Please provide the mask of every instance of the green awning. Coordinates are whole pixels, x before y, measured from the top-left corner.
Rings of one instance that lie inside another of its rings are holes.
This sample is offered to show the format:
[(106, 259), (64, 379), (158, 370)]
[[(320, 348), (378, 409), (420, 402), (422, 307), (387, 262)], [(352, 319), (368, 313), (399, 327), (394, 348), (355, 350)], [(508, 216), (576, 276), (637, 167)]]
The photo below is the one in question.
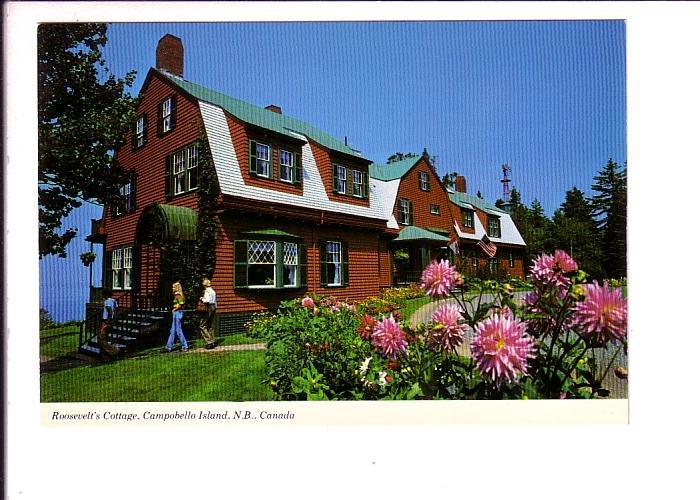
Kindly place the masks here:
[(144, 208), (139, 218), (136, 231), (136, 242), (140, 244), (159, 245), (169, 241), (194, 241), (197, 237), (198, 213), (194, 210), (186, 207), (154, 203)]
[(263, 229), (259, 229), (241, 232), (241, 234), (248, 235), (264, 237), (275, 237), (290, 238), (301, 239), (301, 237), (297, 235), (290, 233), (278, 229), (268, 228)]
[(428, 230), (414, 226), (406, 226), (393, 241), (395, 242), (410, 241), (416, 241), (425, 240), (443, 242), (449, 242), (449, 238)]

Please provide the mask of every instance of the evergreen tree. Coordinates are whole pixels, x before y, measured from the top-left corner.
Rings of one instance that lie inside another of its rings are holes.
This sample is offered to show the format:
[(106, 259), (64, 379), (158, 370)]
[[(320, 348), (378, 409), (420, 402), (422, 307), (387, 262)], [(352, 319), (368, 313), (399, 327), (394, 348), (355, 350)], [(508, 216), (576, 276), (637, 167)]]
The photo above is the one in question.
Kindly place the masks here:
[(610, 158), (606, 165), (594, 179), (592, 190), (596, 192), (591, 199), (593, 214), (597, 221), (597, 226), (601, 234), (603, 268), (607, 277), (626, 277), (626, 230), (627, 226), (626, 217), (627, 191), (626, 164), (622, 167)]
[(101, 204), (109, 203), (128, 180), (114, 158), (114, 153), (122, 143), (127, 133), (136, 101), (124, 92), (132, 85), (136, 73), (131, 72), (121, 79), (111, 74), (105, 64), (101, 51), (107, 41), (107, 24), (43, 24), (38, 27), (38, 130), (39, 152), (39, 242), (40, 256), (55, 254), (66, 257), (65, 247), (77, 233), (76, 227), (61, 232), (61, 221), (84, 201), (94, 200)]
[(601, 251), (598, 231), (591, 204), (585, 197), (582, 191), (574, 187), (566, 193), (565, 201), (555, 212), (553, 218), (553, 228), (556, 247), (567, 251), (577, 262), (581, 268), (595, 278), (599, 279), (603, 277), (603, 269), (601, 263)]

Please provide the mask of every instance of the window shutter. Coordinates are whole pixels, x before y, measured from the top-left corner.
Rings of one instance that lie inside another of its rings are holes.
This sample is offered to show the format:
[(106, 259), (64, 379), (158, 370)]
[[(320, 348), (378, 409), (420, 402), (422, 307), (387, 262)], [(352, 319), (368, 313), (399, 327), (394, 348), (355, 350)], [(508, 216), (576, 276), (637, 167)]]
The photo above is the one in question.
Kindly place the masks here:
[(176, 125), (176, 119), (177, 105), (176, 107), (177, 99), (177, 95), (174, 95), (170, 97), (171, 105), (170, 126), (170, 130), (174, 129)]
[(353, 177), (353, 170), (351, 169), (347, 169), (346, 167), (346, 194), (350, 196), (354, 195), (353, 194), (353, 186), (354, 182)]
[(257, 143), (253, 140), (249, 140), (249, 170), (250, 174), (255, 175), (257, 174), (257, 151), (256, 153)]
[(308, 285), (308, 260), (307, 245), (303, 244), (299, 244), (299, 264), (298, 262), (299, 283), (298, 281), (299, 286), (304, 287)]
[(130, 199), (128, 203), (128, 211), (134, 211), (136, 208), (136, 173), (132, 173), (130, 177), (131, 190), (130, 193)]
[(136, 149), (137, 147), (137, 128), (138, 118), (133, 122), (132, 127), (132, 149)]
[(112, 289), (113, 285), (112, 274), (112, 251), (110, 250), (103, 253), (103, 271), (102, 284), (103, 288), (108, 289)]
[(408, 221), (408, 225), (412, 225), (414, 224), (413, 219), (413, 206), (411, 201), (409, 201), (408, 204), (408, 215), (407, 219)]
[(368, 174), (367, 172), (363, 172), (361, 173), (362, 179), (362, 192), (361, 194), (363, 198), (368, 198), (369, 188)]
[(293, 167), (294, 183), (300, 185), (302, 184), (303, 176), (300, 154), (294, 152), (293, 159)]
[(236, 240), (234, 243), (234, 288), (246, 288), (248, 285), (248, 240)]
[(338, 172), (337, 165), (333, 165), (333, 182), (332, 189), (333, 193), (338, 193)]
[(345, 242), (341, 242), (342, 262), (342, 285), (346, 286), (350, 284), (349, 273), (349, 259), (348, 244)]
[(157, 134), (159, 135), (163, 134), (163, 115), (162, 111), (163, 109), (163, 105), (161, 101), (157, 106), (157, 114), (156, 112), (157, 120)]
[(171, 198), (173, 195), (173, 180), (171, 162), (172, 158), (171, 154), (165, 157), (165, 192), (166, 198)]
[(324, 287), (328, 285), (327, 272), (327, 264), (326, 241), (322, 241), (319, 243), (320, 275), (320, 286)]
[(144, 113), (143, 118), (143, 145), (145, 146), (148, 140), (148, 117), (147, 113)]

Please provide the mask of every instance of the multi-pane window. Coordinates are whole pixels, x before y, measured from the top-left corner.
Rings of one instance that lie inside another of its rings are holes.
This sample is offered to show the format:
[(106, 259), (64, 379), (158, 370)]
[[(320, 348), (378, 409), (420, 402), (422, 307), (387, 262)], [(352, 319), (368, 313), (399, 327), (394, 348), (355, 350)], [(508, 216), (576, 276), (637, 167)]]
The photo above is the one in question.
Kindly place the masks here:
[(424, 191), (429, 191), (430, 189), (430, 183), (429, 174), (426, 172), (421, 172), (423, 171), (419, 172), (419, 188)]
[(159, 133), (166, 133), (174, 128), (173, 105), (174, 100), (172, 96), (168, 98), (159, 104)]
[(111, 261), (111, 281), (113, 289), (131, 289), (131, 284), (132, 256), (133, 247), (121, 247), (112, 250)]
[(251, 174), (262, 177), (271, 178), (271, 169), (272, 149), (270, 145), (251, 140), (250, 143), (250, 153), (249, 162), (250, 160), (249, 170)]
[(514, 268), (515, 266), (515, 260), (514, 255), (511, 251), (508, 255), (509, 266), (510, 268)]
[(400, 199), (398, 209), (398, 223), (405, 225), (413, 225), (413, 208), (412, 204), (409, 200), (405, 199)]
[(493, 237), (500, 238), (501, 236), (501, 231), (500, 220), (498, 217), (489, 215), (488, 218), (488, 233), (487, 233), (489, 237)]
[(306, 251), (305, 246), (297, 242), (274, 240), (239, 240), (234, 242), (234, 287), (239, 288), (292, 288), (306, 285)]
[(492, 273), (495, 273), (498, 269), (498, 262), (497, 258), (489, 258), (488, 261), (488, 271)]
[(147, 138), (147, 121), (146, 114), (141, 114), (136, 120), (134, 124), (133, 137), (133, 147), (137, 148), (145, 145)]
[(345, 166), (339, 165), (333, 165), (333, 189), (335, 193), (342, 194), (347, 194), (347, 170)]
[(112, 213), (115, 216), (131, 211), (135, 208), (134, 203), (134, 198), (132, 190), (133, 188), (133, 180), (131, 180), (119, 189), (119, 195), (117, 199), (113, 204)]
[(464, 227), (469, 228), (474, 228), (474, 211), (470, 210), (462, 210), (462, 223)]
[(327, 285), (332, 286), (339, 286), (343, 284), (342, 275), (342, 263), (341, 242), (329, 241), (326, 245)]
[(279, 179), (285, 181), (289, 182), (293, 182), (294, 170), (294, 157), (292, 153), (288, 151), (280, 149), (279, 152)]
[(299, 252), (299, 246), (297, 243), (289, 242), (283, 242), (282, 246), (283, 252), (282, 260), (283, 272), (283, 286), (288, 287), (293, 287), (298, 286)]
[(472, 267), (478, 267), (478, 258), (475, 252), (473, 250), (471, 253), (471, 261)]
[(257, 287), (275, 287), (276, 281), (275, 264), (276, 266), (276, 246), (274, 241), (248, 241), (248, 286)]
[(365, 187), (365, 178), (362, 171), (357, 170), (352, 170), (352, 195), (355, 197), (364, 197), (366, 188)]
[(172, 154), (168, 158), (167, 187), (170, 194), (177, 195), (197, 188), (198, 184), (198, 165), (199, 161), (198, 146), (193, 144)]
[(430, 213), (432, 214), (439, 215), (440, 213), (440, 205), (430, 204)]

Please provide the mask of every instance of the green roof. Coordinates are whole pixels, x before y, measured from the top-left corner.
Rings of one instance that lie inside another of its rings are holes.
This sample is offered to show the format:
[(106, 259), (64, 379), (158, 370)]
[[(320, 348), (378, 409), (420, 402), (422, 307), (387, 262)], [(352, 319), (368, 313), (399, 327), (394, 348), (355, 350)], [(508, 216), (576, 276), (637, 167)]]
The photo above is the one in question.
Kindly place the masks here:
[(459, 205), (466, 203), (476, 207), (484, 211), (492, 211), (500, 213), (507, 214), (508, 213), (491, 204), (480, 198), (474, 196), (459, 192), (450, 192), (449, 195), (451, 201)]
[(297, 235), (280, 230), (271, 228), (265, 229), (259, 229), (248, 231), (243, 232), (240, 234), (259, 236), (266, 236), (281, 237), (301, 239), (301, 237)]
[(172, 205), (158, 204), (152, 210), (159, 211), (164, 222), (164, 239), (169, 240), (195, 240), (196, 238), (198, 217), (196, 212), (190, 208)]
[(393, 241), (396, 242), (406, 241), (427, 240), (449, 242), (449, 238), (416, 226), (406, 226)]
[(332, 150), (361, 158), (362, 156), (340, 140), (300, 120), (262, 108), (188, 81), (173, 76), (163, 72), (158, 72), (165, 78), (199, 100), (208, 102), (222, 108), (237, 118), (247, 123), (290, 137), (295, 137), (292, 132), (304, 135), (316, 142)]
[(369, 165), (369, 172), (371, 177), (383, 181), (388, 181), (402, 178), (423, 156), (417, 156), (386, 164), (379, 164), (373, 163)]

